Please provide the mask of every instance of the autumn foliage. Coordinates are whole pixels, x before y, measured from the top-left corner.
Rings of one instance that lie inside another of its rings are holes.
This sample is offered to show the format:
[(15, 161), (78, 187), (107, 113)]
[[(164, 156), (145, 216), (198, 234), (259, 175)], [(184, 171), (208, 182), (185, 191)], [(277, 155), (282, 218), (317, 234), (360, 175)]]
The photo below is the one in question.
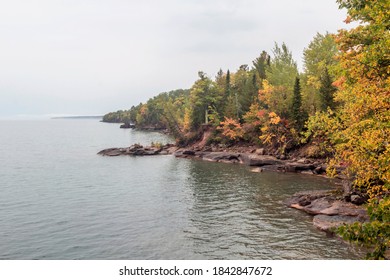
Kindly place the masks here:
[(333, 165), (342, 165), (347, 168), (345, 174), (358, 191), (370, 197), (371, 223), (344, 228), (340, 231), (346, 238), (358, 240), (375, 248), (370, 257), (384, 258), (384, 250), (389, 247), (389, 231), (390, 145), (390, 2), (386, 0), (336, 0), (340, 7), (348, 10), (347, 23), (356, 22), (356, 28), (340, 31), (336, 34), (316, 34), (303, 53), (304, 70), (301, 74), (286, 43), (275, 44), (271, 55), (262, 50), (259, 57), (254, 59), (252, 67), (246, 64), (239, 66), (236, 72), (219, 70), (214, 79), (199, 71), (198, 78), (190, 89), (163, 93), (126, 111), (107, 114), (103, 120), (132, 122), (141, 127), (156, 127), (169, 130), (181, 145), (188, 144), (198, 139), (205, 123), (214, 130), (207, 144), (233, 144), (245, 142), (265, 147), (268, 152), (278, 156), (288, 156), (290, 151), (298, 150), (304, 144), (312, 149), (305, 156), (328, 159), (330, 171)]
[(240, 139), (244, 136), (244, 131), (240, 123), (236, 120), (231, 118), (225, 117), (225, 120), (221, 122), (219, 127), (218, 128), (225, 137), (230, 140), (235, 141), (239, 140)]

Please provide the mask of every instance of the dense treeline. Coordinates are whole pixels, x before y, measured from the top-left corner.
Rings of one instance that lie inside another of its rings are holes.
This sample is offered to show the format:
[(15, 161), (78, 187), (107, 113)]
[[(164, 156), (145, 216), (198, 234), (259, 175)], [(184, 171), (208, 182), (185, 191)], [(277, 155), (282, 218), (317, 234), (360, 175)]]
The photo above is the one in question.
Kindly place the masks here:
[(246, 64), (242, 65), (234, 72), (220, 70), (213, 79), (209, 77), (203, 71), (198, 73), (199, 77), (189, 90), (177, 90), (166, 93), (162, 93), (130, 109), (106, 114), (102, 120), (106, 122), (124, 122), (133, 123), (142, 128), (169, 129), (181, 143), (185, 144), (194, 140), (199, 136), (202, 125), (207, 124), (213, 128), (214, 134), (209, 142), (231, 144), (239, 141), (267, 145), (274, 149), (278, 154), (283, 154), (300, 144), (300, 133), (305, 130), (304, 125), (309, 115), (334, 107), (333, 96), (335, 88), (332, 84), (336, 76), (335, 64), (337, 65), (335, 57), (337, 50), (334, 38), (331, 34), (317, 34), (304, 53), (305, 72), (300, 74), (290, 51), (284, 42), (279, 46), (276, 42), (271, 55), (264, 51), (258, 57), (254, 59), (251, 66)]
[(189, 103), (189, 90), (184, 90), (180, 89), (161, 94), (149, 99), (145, 104), (141, 103), (137, 106), (133, 106), (128, 110), (121, 110), (109, 113), (103, 116), (103, 121), (113, 123), (129, 123), (136, 124), (138, 128), (162, 129), (170, 129), (172, 133), (180, 134), (176, 130), (181, 131), (181, 121), (184, 113), (182, 107)]
[(347, 22), (359, 22), (358, 26), (349, 30), (342, 30), (335, 34), (317, 34), (303, 52), (304, 70), (301, 74), (286, 43), (275, 44), (271, 54), (264, 51), (249, 65), (243, 64), (234, 72), (220, 70), (214, 78), (210, 78), (203, 72), (199, 72), (199, 77), (189, 90), (178, 90), (161, 94), (127, 111), (120, 111), (104, 115), (104, 121), (131, 122), (140, 127), (168, 128), (177, 139), (179, 144), (187, 144), (199, 137), (205, 124), (214, 132), (208, 143), (234, 144), (240, 142), (266, 146), (276, 154), (283, 155), (306, 144), (305, 156), (329, 158), (329, 174), (333, 172), (333, 166), (342, 165), (346, 167), (346, 174), (353, 183), (353, 187), (368, 197), (371, 222), (344, 227), (339, 231), (345, 238), (374, 246), (370, 258), (383, 258), (390, 244), (390, 201), (389, 197), (390, 177), (390, 37), (390, 5), (388, 0), (338, 0), (339, 7), (348, 9)]

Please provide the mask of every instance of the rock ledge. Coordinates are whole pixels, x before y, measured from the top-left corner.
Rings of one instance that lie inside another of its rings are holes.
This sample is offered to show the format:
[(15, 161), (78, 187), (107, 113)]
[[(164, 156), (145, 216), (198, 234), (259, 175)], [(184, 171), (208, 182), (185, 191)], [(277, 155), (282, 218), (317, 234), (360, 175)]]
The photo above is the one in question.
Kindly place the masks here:
[(309, 191), (305, 192), (300, 192), (295, 194), (284, 203), (288, 206), (303, 211), (314, 216), (313, 223), (318, 229), (328, 232), (333, 232), (334, 229), (345, 224), (351, 224), (355, 222), (365, 222), (369, 220), (369, 218), (366, 210), (363, 206), (359, 206), (342, 200), (335, 194), (335, 191)]

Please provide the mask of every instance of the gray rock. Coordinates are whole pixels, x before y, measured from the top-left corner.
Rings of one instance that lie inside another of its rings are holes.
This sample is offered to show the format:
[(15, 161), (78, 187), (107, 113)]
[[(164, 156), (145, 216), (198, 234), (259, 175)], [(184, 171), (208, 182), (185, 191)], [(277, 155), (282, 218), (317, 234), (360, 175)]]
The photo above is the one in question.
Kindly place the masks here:
[(308, 170), (312, 170), (316, 167), (312, 164), (308, 164), (295, 162), (288, 162), (286, 168), (288, 171), (289, 172), (294, 172)]
[(122, 153), (121, 149), (115, 148), (108, 148), (110, 149), (105, 149), (97, 153), (100, 155), (107, 156), (118, 156), (122, 154)]
[(349, 224), (357, 221), (364, 222), (369, 220), (366, 209), (363, 207), (337, 199), (331, 191), (313, 191), (311, 192), (302, 192), (294, 194), (291, 198), (286, 201), (287, 205), (293, 208), (298, 209), (315, 216), (313, 219), (313, 224), (318, 228), (325, 231), (331, 232), (332, 229), (344, 224)]
[(195, 151), (191, 150), (185, 150), (181, 153), (184, 155), (188, 155), (192, 156), (195, 155)]
[(195, 155), (195, 151), (191, 150), (181, 149), (179, 149), (174, 152), (175, 157), (184, 157), (193, 156)]
[(295, 162), (302, 164), (307, 164), (311, 162), (305, 158), (302, 158), (298, 160)]
[(235, 153), (223, 152), (209, 152), (211, 153), (204, 154), (203, 157), (204, 160), (216, 162), (223, 162), (221, 161), (227, 162), (231, 161), (235, 162), (239, 162), (239, 158), (240, 154)]
[(331, 191), (327, 190), (321, 190), (317, 191), (308, 191), (298, 192), (296, 193), (291, 197), (285, 201), (286, 206), (290, 206), (294, 204), (298, 204), (302, 206), (305, 206), (309, 204), (313, 201), (320, 198), (332, 196)]
[(321, 174), (322, 172), (322, 167), (320, 166), (316, 166), (318, 167), (315, 167), (314, 171), (313, 169), (314, 174)]
[(260, 173), (264, 171), (264, 169), (260, 167), (256, 167), (258, 168), (252, 168), (251, 171), (252, 172), (256, 173)]
[(264, 148), (260, 148), (255, 150), (255, 154), (260, 155), (265, 155), (265, 149)]
[(313, 171), (309, 170), (305, 170), (300, 173), (302, 174), (313, 175), (314, 174)]
[(365, 201), (366, 200), (362, 197), (358, 195), (351, 195), (350, 197), (351, 203), (358, 205), (362, 205)]
[(273, 165), (282, 164), (282, 161), (279, 160), (272, 156), (264, 155), (249, 154), (243, 153), (244, 154), (240, 154), (240, 161), (246, 165), (251, 166), (256, 166)]
[(364, 222), (365, 220), (358, 216), (344, 216), (336, 215), (338, 216), (320, 215), (316, 215), (313, 219), (313, 224), (319, 229), (328, 232), (333, 232), (337, 227), (348, 224), (351, 224), (355, 222)]

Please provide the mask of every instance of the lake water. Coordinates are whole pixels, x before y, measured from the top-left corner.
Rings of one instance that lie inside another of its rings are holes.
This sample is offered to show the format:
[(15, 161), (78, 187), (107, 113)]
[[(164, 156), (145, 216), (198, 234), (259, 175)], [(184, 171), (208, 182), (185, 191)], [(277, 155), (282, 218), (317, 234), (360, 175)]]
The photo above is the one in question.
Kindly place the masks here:
[(266, 172), (252, 174), (249, 167), (184, 159), (177, 159), (171, 156), (133, 157), (103, 157), (95, 154), (102, 149), (112, 147), (124, 147), (134, 143), (169, 142), (169, 137), (158, 133), (119, 129), (117, 124), (100, 123), (96, 120), (46, 120), (42, 121), (0, 121), (0, 259), (354, 259), (363, 257), (361, 252), (337, 239), (328, 237), (312, 225), (311, 217), (299, 211), (285, 207), (282, 202), (290, 195), (301, 190), (321, 189), (333, 187), (330, 181), (312, 176)]

